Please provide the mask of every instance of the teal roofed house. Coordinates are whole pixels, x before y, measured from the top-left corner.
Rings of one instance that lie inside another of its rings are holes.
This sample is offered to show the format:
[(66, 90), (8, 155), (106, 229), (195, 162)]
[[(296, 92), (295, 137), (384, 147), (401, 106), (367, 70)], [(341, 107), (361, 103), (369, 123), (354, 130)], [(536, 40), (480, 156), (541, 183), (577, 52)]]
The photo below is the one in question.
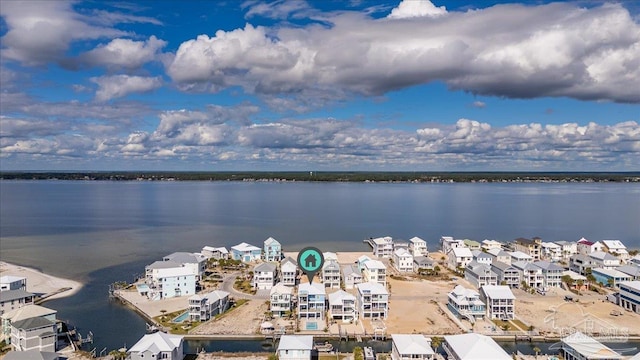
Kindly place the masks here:
[(268, 262), (278, 262), (283, 259), (282, 248), (281, 244), (277, 240), (272, 237), (270, 237), (264, 241), (264, 245), (263, 249), (264, 255), (264, 260)]

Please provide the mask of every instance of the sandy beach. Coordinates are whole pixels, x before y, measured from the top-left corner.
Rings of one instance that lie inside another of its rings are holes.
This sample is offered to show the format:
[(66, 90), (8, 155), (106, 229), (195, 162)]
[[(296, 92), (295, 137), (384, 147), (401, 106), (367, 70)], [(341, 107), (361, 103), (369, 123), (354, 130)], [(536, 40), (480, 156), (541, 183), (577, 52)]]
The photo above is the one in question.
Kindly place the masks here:
[[(14, 276), (27, 278), (27, 291), (40, 295), (48, 300), (71, 296), (76, 293), (82, 288), (83, 284), (79, 282), (49, 275), (28, 267), (11, 264), (6, 262), (0, 261), (0, 276)], [(62, 291), (62, 289), (67, 289)]]

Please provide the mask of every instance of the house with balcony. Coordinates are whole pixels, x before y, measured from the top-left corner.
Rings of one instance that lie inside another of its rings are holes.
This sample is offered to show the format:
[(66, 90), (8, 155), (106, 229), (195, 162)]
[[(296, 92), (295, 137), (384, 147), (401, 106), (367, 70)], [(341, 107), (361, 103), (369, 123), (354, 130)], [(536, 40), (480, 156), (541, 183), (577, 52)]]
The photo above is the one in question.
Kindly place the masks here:
[(377, 282), (363, 282), (363, 283), (356, 285), (357, 291), (357, 308), (361, 317), (366, 318), (379, 318), (386, 319), (388, 314), (388, 310), (389, 294), (385, 286)]
[(510, 264), (497, 261), (494, 261), (491, 266), (492, 271), (497, 274), (497, 280), (498, 284), (507, 286), (511, 288), (519, 288), (522, 282), (520, 272), (517, 268), (514, 267)]
[(50, 321), (55, 324), (56, 322), (57, 311), (49, 308), (33, 304), (31, 304), (12, 310), (6, 312), (0, 316), (2, 324), (2, 335), (0, 338), (4, 338), (7, 343), (11, 343), (12, 325), (21, 321), (33, 318), (42, 318)]
[(298, 268), (297, 263), (292, 257), (287, 257), (281, 261), (280, 269), (281, 283), (287, 286), (293, 286), (297, 285), (298, 273)]
[(541, 242), (541, 259), (554, 262), (562, 260), (562, 247), (554, 242)]
[(441, 247), (442, 251), (444, 254), (448, 254), (453, 248), (466, 248), (465, 243), (464, 245), (464, 240), (458, 239), (454, 239), (453, 237), (449, 236), (442, 236), (440, 240)]
[(353, 295), (343, 290), (339, 290), (328, 295), (329, 303), (329, 318), (336, 320), (341, 320), (344, 322), (353, 322), (358, 316), (356, 305), (356, 297)]
[(491, 265), (492, 262), (494, 258), (495, 257), (490, 254), (479, 250), (472, 250), (473, 260), (474, 261), (481, 264)]
[(468, 319), (484, 318), (486, 314), (486, 305), (480, 298), (480, 294), (474, 290), (465, 288), (458, 284), (448, 295), (448, 301), (447, 305), (451, 312), (459, 318)]
[(513, 320), (515, 317), (515, 297), (508, 286), (497, 285), (497, 286), (489, 285), (491, 286), (484, 286), (480, 289), (481, 299), (486, 305), (488, 319)]
[(262, 249), (253, 245), (249, 244), (245, 242), (239, 244), (231, 247), (231, 258), (234, 260), (238, 260), (246, 263), (256, 261), (260, 259), (262, 254)]
[(7, 275), (3, 275), (5, 276), (0, 276), (0, 292), (4, 291), (15, 290), (21, 290), (26, 291), (27, 278), (26, 277)]
[(543, 288), (547, 289), (551, 287), (561, 287), (562, 275), (565, 269), (557, 264), (546, 261), (539, 261), (532, 263), (536, 266), (542, 269), (543, 281)]
[(514, 244), (514, 250), (522, 252), (532, 257), (533, 261), (541, 260), (542, 239), (538, 238), (539, 237), (535, 237), (531, 239), (525, 238), (519, 238), (515, 239)]
[(496, 360), (511, 360), (512, 356), (507, 353), (495, 340), (488, 336), (475, 333), (469, 333), (457, 335), (448, 335), (444, 336), (444, 342), (442, 346), (446, 354), (448, 360), (483, 360), (487, 359)]
[(342, 267), (342, 273), (344, 281), (345, 287), (347, 289), (352, 289), (358, 284), (363, 282), (363, 276), (362, 274), (356, 265), (346, 265)]
[(387, 237), (382, 237), (371, 239), (370, 240), (373, 247), (373, 255), (382, 258), (390, 258), (392, 255), (394, 249), (394, 245), (392, 237), (386, 236)]
[(284, 284), (281, 282), (271, 288), (270, 293), (270, 310), (275, 317), (283, 317), (287, 313), (293, 310), (292, 306), (294, 298), (293, 297), (293, 288)]
[(533, 257), (528, 254), (524, 253), (520, 251), (515, 251), (513, 252), (509, 252), (509, 253), (511, 257), (511, 261), (510, 261), (512, 264), (516, 262), (527, 262), (531, 263), (534, 261)]
[(398, 271), (402, 273), (406, 273), (413, 272), (413, 257), (409, 251), (401, 248), (394, 251), (393, 256), (393, 265)]
[(6, 312), (34, 303), (35, 294), (26, 291), (21, 289), (17, 289), (15, 290), (10, 290), (0, 291), (0, 316)]
[(280, 339), (276, 352), (278, 360), (311, 360), (314, 353), (315, 353), (314, 348), (313, 336), (309, 335), (282, 335)]
[(525, 283), (527, 286), (538, 289), (544, 289), (544, 277), (542, 273), (542, 269), (532, 263), (526, 262), (515, 262), (511, 264), (515, 268), (520, 272), (521, 282)]
[[(184, 296), (190, 296), (196, 294), (196, 277), (194, 269), (180, 265), (178, 267), (162, 268), (153, 269), (151, 276), (146, 279), (146, 283), (149, 288), (147, 295), (150, 300), (158, 300)], [(168, 263), (175, 263), (170, 261), (165, 261)]]
[(44, 317), (34, 317), (11, 322), (11, 347), (16, 351), (25, 351), (34, 350), (46, 352), (55, 352), (57, 341), (57, 327), (55, 322)]
[(603, 250), (618, 258), (623, 262), (626, 262), (630, 257), (627, 249), (625, 245), (619, 240), (602, 240), (601, 242), (603, 245)]
[(426, 241), (422, 239), (419, 237), (414, 237), (409, 240), (409, 245), (408, 249), (412, 256), (416, 257), (417, 256), (428, 256), (428, 250)]
[(270, 290), (276, 282), (277, 276), (277, 268), (276, 264), (270, 263), (262, 263), (255, 266), (253, 270), (254, 274), (253, 273), (252, 285), (255, 289), (262, 290)]
[(578, 253), (577, 248), (577, 244), (576, 242), (564, 241), (555, 241), (554, 243), (560, 246), (561, 248), (561, 259), (559, 260), (565, 261), (569, 261), (570, 257)]
[(340, 276), (341, 269), (337, 259), (329, 258), (327, 261), (326, 257), (324, 263), (322, 267), (321, 276), (322, 282), (326, 288), (340, 288), (341, 282), (341, 274)]
[(492, 262), (492, 263), (497, 261), (502, 263), (511, 264), (512, 260), (511, 254), (503, 250), (499, 249), (491, 249), (487, 251), (487, 254), (493, 257)]
[(575, 332), (568, 336), (561, 339), (560, 353), (564, 359), (569, 360), (620, 360), (626, 358), (593, 338), (580, 332)]
[(424, 256), (417, 256), (413, 258), (413, 270), (415, 273), (419, 273), (422, 271), (432, 271), (434, 270), (436, 265), (434, 260), (428, 257)]
[(586, 275), (588, 269), (594, 268), (591, 257), (585, 254), (579, 254), (575, 254), (570, 257), (569, 262), (569, 269), (572, 271), (582, 275)]
[(632, 281), (632, 277), (627, 274), (620, 271), (614, 269), (592, 268), (592, 273), (597, 283), (608, 287), (617, 288), (621, 282)]
[(365, 255), (363, 255), (359, 257), (356, 262), (358, 268), (362, 273), (364, 270), (364, 264), (367, 262), (372, 260), (371, 258)]
[(194, 322), (207, 321), (213, 318), (217, 315), (221, 314), (228, 310), (230, 305), (229, 296), (228, 292), (220, 290), (216, 290), (209, 293), (203, 294), (197, 294), (192, 296), (188, 299), (189, 303), (189, 320)]
[(127, 359), (134, 360), (162, 359), (171, 360), (182, 360), (184, 357), (184, 343), (183, 336), (179, 335), (168, 334), (163, 332), (157, 332), (152, 334), (146, 334), (128, 350), (128, 355)]
[(464, 269), (473, 259), (473, 255), (469, 249), (465, 247), (452, 247), (447, 254), (448, 258), (448, 264), (449, 268), (453, 270)]
[(631, 311), (635, 313), (640, 313), (640, 281), (630, 281), (622, 282), (618, 284), (619, 292), (619, 305), (626, 310)]
[(206, 268), (206, 264), (207, 258), (203, 255), (199, 253), (177, 252), (168, 255), (162, 258), (164, 262), (168, 262), (181, 264), (181, 266), (192, 270), (192, 273), (196, 276), (196, 280), (200, 280)]
[(269, 262), (277, 262), (281, 261), (283, 257), (282, 248), (281, 244), (277, 240), (272, 237), (268, 237), (263, 243), (263, 257), (264, 261)]
[(501, 250), (503, 245), (501, 242), (494, 240), (486, 239), (481, 242), (481, 250), (488, 251), (493, 249), (497, 249)]
[(492, 271), (490, 265), (480, 263), (473, 261), (466, 266), (464, 271), (465, 279), (475, 286), (477, 288), (487, 285), (497, 285), (497, 274)]
[(391, 334), (392, 342), (391, 360), (430, 360), (435, 359), (435, 353), (431, 346), (431, 339), (419, 334)]
[(372, 260), (364, 263), (363, 278), (363, 282), (376, 282), (386, 287), (386, 267), (381, 261), (377, 260)]
[(211, 259), (220, 260), (229, 258), (229, 251), (224, 247), (220, 247), (204, 246), (201, 251), (201, 254), (207, 258), (207, 259)]
[(315, 319), (322, 320), (325, 318), (326, 306), (326, 292), (323, 284), (317, 283), (303, 283), (298, 286), (297, 307), (298, 319)]
[(622, 265), (620, 259), (606, 252), (602, 251), (594, 251), (596, 252), (589, 253), (590, 261), (593, 267), (598, 267), (611, 270)]
[(605, 249), (604, 248), (603, 244), (598, 241), (594, 242), (591, 241), (584, 238), (581, 238), (581, 239), (577, 241), (577, 253), (587, 255), (591, 253), (596, 252), (602, 251)]

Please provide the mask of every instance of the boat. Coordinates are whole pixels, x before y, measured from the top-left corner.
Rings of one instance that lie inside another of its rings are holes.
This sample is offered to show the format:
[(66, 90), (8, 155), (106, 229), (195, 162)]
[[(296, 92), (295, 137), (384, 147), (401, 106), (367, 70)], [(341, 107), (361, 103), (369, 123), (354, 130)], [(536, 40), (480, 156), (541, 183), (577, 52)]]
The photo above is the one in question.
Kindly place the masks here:
[(330, 343), (326, 341), (323, 343), (314, 343), (314, 348), (319, 352), (331, 352), (333, 349), (333, 345)]

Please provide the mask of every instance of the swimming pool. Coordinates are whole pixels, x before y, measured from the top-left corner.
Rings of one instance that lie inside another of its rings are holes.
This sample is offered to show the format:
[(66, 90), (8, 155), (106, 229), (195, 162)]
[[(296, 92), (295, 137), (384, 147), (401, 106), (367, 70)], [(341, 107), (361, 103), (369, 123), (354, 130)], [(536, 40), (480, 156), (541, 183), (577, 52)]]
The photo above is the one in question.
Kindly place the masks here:
[(306, 325), (306, 330), (317, 330), (318, 328), (317, 322), (307, 322)]
[(185, 321), (189, 316), (189, 312), (187, 311), (183, 313), (176, 317), (171, 321), (174, 323), (181, 323)]

